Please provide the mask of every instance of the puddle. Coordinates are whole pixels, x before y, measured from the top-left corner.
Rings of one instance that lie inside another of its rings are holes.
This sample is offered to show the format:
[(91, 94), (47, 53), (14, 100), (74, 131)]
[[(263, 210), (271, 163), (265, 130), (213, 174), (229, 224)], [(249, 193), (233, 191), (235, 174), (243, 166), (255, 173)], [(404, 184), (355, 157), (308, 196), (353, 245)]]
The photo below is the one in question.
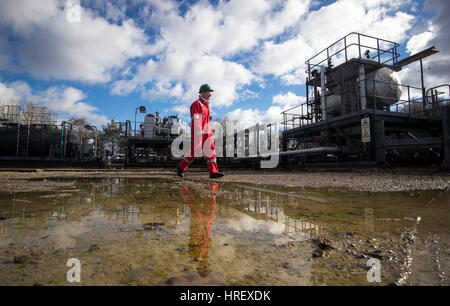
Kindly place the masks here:
[[(56, 191), (6, 194), (0, 198), (0, 285), (75, 285), (67, 281), (67, 261), (73, 257), (81, 262), (81, 285), (375, 285), (402, 284), (449, 285), (449, 214), (450, 192), (365, 193), (334, 189), (286, 188), (245, 184), (161, 180), (157, 179), (78, 179), (73, 186)], [(367, 261), (372, 258), (379, 259), (381, 282), (368, 282)]]

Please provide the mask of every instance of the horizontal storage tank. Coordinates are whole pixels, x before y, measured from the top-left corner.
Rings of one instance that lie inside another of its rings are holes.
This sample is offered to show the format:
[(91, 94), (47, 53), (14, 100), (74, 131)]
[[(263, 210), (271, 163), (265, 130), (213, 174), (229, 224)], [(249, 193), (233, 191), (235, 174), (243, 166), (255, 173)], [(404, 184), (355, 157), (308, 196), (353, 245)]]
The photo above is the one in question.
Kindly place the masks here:
[(381, 106), (389, 106), (398, 102), (402, 95), (402, 91), (401, 82), (399, 77), (397, 73), (393, 70), (385, 67), (379, 69), (374, 72), (367, 74), (366, 79), (367, 88), (366, 89), (369, 107), (373, 107), (373, 99), (376, 95), (376, 104)]
[[(0, 157), (5, 156), (12, 157), (19, 153), (19, 156), (39, 157), (43, 157), (45, 158), (49, 156), (49, 150), (51, 146), (60, 145), (62, 142), (61, 131), (57, 126), (51, 125), (45, 125), (45, 127), (38, 125), (30, 125), (28, 132), (28, 125), (21, 125), (19, 134), (18, 132), (18, 123), (0, 123), (0, 137), (1, 141), (0, 152)], [(19, 142), (19, 151), (18, 148), (18, 140)], [(28, 147), (28, 155), (26, 150)]]
[[(384, 67), (366, 75), (366, 86), (367, 108), (375, 108), (380, 109), (386, 106), (392, 105), (398, 102), (402, 95), (402, 91), (401, 82), (397, 72), (386, 67)], [(333, 94), (327, 97), (327, 112), (333, 114), (341, 112), (341, 94)], [(357, 94), (357, 99), (360, 100), (360, 83), (355, 81), (355, 91)], [(344, 96), (348, 103), (354, 98), (354, 95), (350, 92), (346, 92)], [(340, 91), (339, 87), (336, 92)]]

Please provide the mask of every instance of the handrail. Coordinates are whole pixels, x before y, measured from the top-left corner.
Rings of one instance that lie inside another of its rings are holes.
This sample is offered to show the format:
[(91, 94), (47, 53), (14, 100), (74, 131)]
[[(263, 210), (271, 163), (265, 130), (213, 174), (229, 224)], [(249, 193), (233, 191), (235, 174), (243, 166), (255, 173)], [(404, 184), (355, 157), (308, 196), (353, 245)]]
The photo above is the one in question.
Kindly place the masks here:
[[(351, 32), (342, 38), (338, 40), (337, 41), (326, 48), (319, 52), (314, 56), (306, 61), (305, 63), (309, 63), (309, 62), (320, 54), (329, 49), (341, 41), (352, 35), (358, 35), (360, 38), (360, 36), (374, 39), (381, 41), (387, 42), (391, 44), (393, 44), (397, 47), (401, 46), (400, 45), (400, 44), (388, 40), (382, 39), (367, 35), (358, 33), (356, 32)], [(341, 51), (345, 49), (345, 48), (341, 50)]]
[[(387, 81), (372, 79), (373, 78), (359, 81), (354, 84), (357, 88), (359, 83), (364, 82), (367, 84), (374, 84), (384, 84), (400, 86), (403, 92), (402, 97), (397, 98), (392, 96), (386, 95), (376, 92), (370, 94), (366, 93), (366, 97), (371, 98), (374, 103), (370, 108), (379, 109), (378, 107), (389, 107), (389, 111), (401, 113), (409, 113), (409, 115), (414, 115), (421, 114), (426, 117), (429, 111), (418, 107), (418, 106), (423, 104), (422, 92), (422, 88), (413, 86), (405, 85)], [(307, 101), (281, 112), (283, 118), (281, 124), (285, 130), (298, 127), (302, 127), (317, 123), (321, 121), (321, 115), (322, 109), (320, 105), (314, 106)], [(359, 98), (356, 97), (352, 102), (351, 107), (345, 114), (361, 111)], [(382, 104), (378, 105), (378, 99), (393, 101), (389, 104)], [(445, 84), (433, 88), (434, 90), (448, 86), (450, 94), (450, 84)], [(350, 91), (355, 88), (351, 87), (346, 89), (346, 91)], [(330, 107), (334, 107), (336, 106), (325, 106), (328, 112)], [(431, 88), (428, 92), (428, 98), (430, 94)]]
[(306, 102), (304, 102), (300, 104), (291, 108), (291, 109), (286, 110), (280, 113), (280, 114), (284, 114), (286, 113), (287, 115), (287, 112), (297, 108), (306, 104), (308, 103)]
[[(398, 52), (398, 48), (400, 44), (390, 41), (384, 39), (378, 38), (363, 34), (352, 32), (329, 46), (318, 53), (306, 61), (307, 69), (308, 77), (311, 78), (311, 71), (315, 68), (325, 64), (325, 62), (330, 62), (330, 60), (345, 51), (345, 62), (349, 61), (347, 50), (354, 46), (357, 46), (359, 50), (359, 57), (357, 58), (362, 58), (362, 54), (361, 49), (367, 49), (370, 51), (374, 50), (378, 53), (374, 56), (369, 58), (373, 60), (376, 58), (378, 58), (377, 62), (384, 65), (388, 65), (393, 66), (397, 63), (400, 56)], [(367, 38), (371, 39), (376, 40), (376, 47), (369, 46), (361, 43), (361, 38)], [(356, 43), (354, 42), (347, 45), (347, 38), (354, 35), (357, 35), (358, 42)], [(343, 43), (343, 48), (339, 49), (330, 55), (330, 50), (339, 43)], [(312, 63), (313, 60), (320, 56), (325, 58), (317, 63)], [(383, 61), (382, 60), (382, 55), (389, 54), (389, 58)], [(387, 44), (386, 49), (380, 48), (380, 43)], [(392, 64), (386, 64), (392, 60)], [(387, 47), (392, 46), (391, 49)]]
[(449, 96), (450, 94), (450, 84), (444, 84), (431, 88), (430, 88), (426, 91), (426, 95), (427, 99), (428, 97), (429, 92), (437, 89), (443, 87), (448, 87), (449, 89)]

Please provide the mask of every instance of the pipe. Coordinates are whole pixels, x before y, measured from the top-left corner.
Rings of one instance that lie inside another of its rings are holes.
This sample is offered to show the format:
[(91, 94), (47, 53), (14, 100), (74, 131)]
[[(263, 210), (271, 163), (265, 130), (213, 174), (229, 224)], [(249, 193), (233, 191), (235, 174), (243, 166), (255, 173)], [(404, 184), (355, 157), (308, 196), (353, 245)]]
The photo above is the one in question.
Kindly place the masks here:
[(359, 76), (360, 92), (361, 106), (361, 110), (366, 110), (367, 104), (366, 90), (366, 86), (365, 69), (364, 64), (360, 64), (359, 69)]
[(259, 123), (257, 123), (256, 126), (256, 147), (257, 149), (256, 154), (259, 155), (260, 151), (260, 132)]
[(341, 149), (336, 147), (321, 147), (317, 148), (312, 148), (308, 149), (296, 150), (280, 152), (279, 153), (280, 156), (302, 155), (312, 154), (323, 153), (336, 153), (341, 151)]
[(341, 151), (341, 149), (336, 147), (317, 147), (319, 148), (314, 148), (298, 150), (286, 151), (282, 152), (268, 153), (268, 156), (254, 155), (253, 156), (239, 157), (235, 158), (238, 160), (243, 159), (266, 158), (270, 158), (269, 157), (277, 155), (282, 156), (303, 155), (313, 154), (324, 153), (336, 153)]
[(321, 104), (322, 116), (322, 120), (326, 121), (327, 119), (326, 100), (326, 96), (325, 73), (325, 66), (321, 66)]
[(423, 63), (421, 58), (420, 60), (420, 64), (421, 76), (422, 96), (422, 105), (423, 115), (425, 115), (426, 107), (426, 91), (425, 87), (424, 80)]

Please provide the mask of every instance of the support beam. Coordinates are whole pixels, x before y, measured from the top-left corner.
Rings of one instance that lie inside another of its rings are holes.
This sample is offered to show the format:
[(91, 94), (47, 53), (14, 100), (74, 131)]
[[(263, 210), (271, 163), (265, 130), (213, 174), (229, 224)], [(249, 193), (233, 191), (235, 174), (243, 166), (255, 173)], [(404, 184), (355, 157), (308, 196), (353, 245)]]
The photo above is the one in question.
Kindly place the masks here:
[(376, 162), (384, 164), (386, 162), (385, 149), (385, 127), (384, 120), (379, 120), (381, 121), (375, 121), (374, 128), (375, 126), (374, 136), (375, 148), (375, 152)]
[(362, 111), (366, 110), (367, 106), (367, 101), (366, 86), (365, 69), (364, 64), (361, 64), (359, 67), (359, 71), (360, 97), (361, 109)]
[(321, 66), (321, 104), (322, 116), (322, 120), (325, 121), (327, 120), (326, 101), (326, 77), (325, 72), (326, 68), (325, 66)]
[(425, 87), (424, 80), (423, 63), (421, 58), (420, 60), (420, 64), (421, 76), (421, 80), (422, 98), (422, 105), (423, 115), (425, 115), (426, 107), (426, 92)]
[(443, 131), (444, 155), (445, 153), (443, 162), (441, 166), (444, 169), (450, 170), (450, 106), (446, 105), (441, 108), (442, 119)]
[(396, 64), (394, 68), (399, 71), (400, 71), (402, 67), (410, 64), (417, 61), (437, 53), (440, 52), (436, 50), (434, 46), (430, 48), (429, 48), (411, 56), (400, 61)]
[(257, 123), (256, 126), (256, 133), (255, 131), (256, 135), (255, 137), (256, 139), (256, 154), (259, 155), (260, 151), (260, 130), (259, 123)]

